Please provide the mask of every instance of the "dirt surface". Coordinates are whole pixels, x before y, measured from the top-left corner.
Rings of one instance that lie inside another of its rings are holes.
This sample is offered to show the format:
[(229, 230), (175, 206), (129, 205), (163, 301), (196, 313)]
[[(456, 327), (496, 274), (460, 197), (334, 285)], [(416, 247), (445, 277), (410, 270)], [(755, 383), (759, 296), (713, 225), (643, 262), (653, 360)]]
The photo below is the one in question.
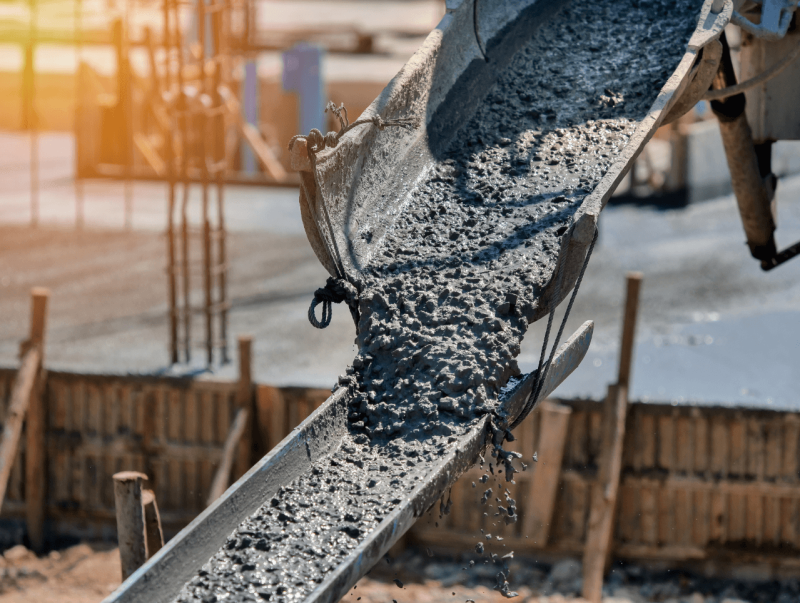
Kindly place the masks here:
[(4, 603), (92, 603), (101, 601), (113, 591), (121, 582), (120, 562), (118, 549), (107, 546), (82, 544), (60, 551), (54, 551), (40, 559), (21, 545), (6, 550), (0, 560), (0, 600)]
[[(0, 556), (0, 603), (99, 603), (119, 585), (121, 580), (118, 549), (102, 545), (80, 544), (39, 558), (21, 546), (13, 547)], [(410, 547), (396, 559), (385, 558), (342, 599), (342, 603), (497, 603), (507, 600), (492, 588), (494, 575), (479, 565), (469, 568), (470, 558), (457, 559)], [(641, 566), (616, 564), (606, 582), (603, 603), (792, 603), (800, 600), (800, 583), (796, 580), (771, 581), (715, 579), (694, 576), (690, 572), (649, 569)], [(585, 601), (579, 597), (581, 562), (566, 559), (550, 564), (526, 558), (512, 559), (512, 569), (522, 582), (516, 601), (520, 603), (577, 603)]]

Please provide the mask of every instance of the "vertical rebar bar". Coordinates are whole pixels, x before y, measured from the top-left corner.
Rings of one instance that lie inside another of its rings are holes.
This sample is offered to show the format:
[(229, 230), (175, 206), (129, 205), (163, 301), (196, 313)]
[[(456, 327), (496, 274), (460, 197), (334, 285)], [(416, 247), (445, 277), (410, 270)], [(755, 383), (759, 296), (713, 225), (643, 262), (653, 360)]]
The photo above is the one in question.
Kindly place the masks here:
[[(227, 299), (227, 262), (224, 205), (224, 171), (227, 166), (227, 158), (225, 148), (225, 117), (221, 112), (215, 116), (214, 133), (214, 148), (212, 154), (214, 160), (217, 195), (217, 291), (221, 360), (223, 364), (229, 362), (227, 342), (227, 322), (228, 318)], [(212, 91), (212, 105), (216, 110), (222, 107), (222, 101), (219, 90), (223, 82), (223, 75), (229, 67), (226, 60), (227, 46), (225, 36), (225, 20), (230, 4), (224, 1), (225, 10), (215, 12), (212, 17), (215, 57), (216, 58)]]
[(208, 367), (213, 364), (214, 349), (213, 330), (212, 265), (211, 228), (209, 210), (209, 190), (208, 151), (207, 144), (210, 107), (207, 103), (208, 96), (208, 76), (206, 68), (207, 51), (206, 46), (206, 21), (205, 0), (198, 0), (197, 9), (200, 74), (200, 88), (201, 92), (199, 116), (200, 122), (199, 152), (202, 196), (202, 231), (203, 243), (202, 256), (204, 287), (204, 309), (206, 344), (206, 358)]
[[(174, 216), (176, 187), (172, 133), (171, 129), (161, 133), (164, 138), (165, 158), (168, 186), (167, 246), (168, 262), (168, 289), (170, 332), (170, 357), (172, 365), (179, 362), (178, 339), (178, 318), (176, 269)], [(169, 4), (168, 0), (164, 0), (163, 11), (164, 24), (163, 29), (163, 42), (165, 57), (165, 63), (163, 89), (168, 93), (171, 89), (170, 66), (170, 31)], [(156, 66), (153, 60), (153, 78), (157, 75), (155, 71)], [(160, 99), (154, 98), (153, 103), (159, 102)], [(152, 44), (152, 39), (148, 40)]]
[(182, 310), (184, 358), (187, 363), (191, 361), (191, 324), (192, 320), (189, 255), (188, 205), (190, 188), (188, 172), (188, 166), (190, 150), (188, 140), (188, 132), (186, 112), (187, 106), (184, 90), (183, 70), (182, 37), (180, 26), (180, 17), (179, 0), (165, 0), (171, 3), (173, 15), (174, 36), (172, 40), (176, 56), (176, 72), (177, 94), (174, 106), (176, 108), (181, 147), (180, 162), (180, 177), (182, 185), (181, 222), (181, 266), (183, 290), (183, 306)]
[(76, 202), (75, 211), (76, 229), (82, 229), (84, 222), (84, 189), (80, 171), (80, 156), (79, 139), (83, 125), (83, 70), (82, 65), (83, 51), (82, 0), (75, 0), (74, 15), (75, 46), (76, 58), (76, 74), (75, 78), (76, 90), (74, 157), (74, 172), (75, 198)]
[(30, 0), (29, 15), (29, 38), (25, 50), (23, 81), (24, 97), (23, 127), (29, 129), (30, 149), (30, 182), (31, 192), (30, 197), (31, 227), (37, 227), (39, 222), (39, 185), (38, 146), (38, 126), (35, 107), (35, 50), (37, 11), (36, 0)]

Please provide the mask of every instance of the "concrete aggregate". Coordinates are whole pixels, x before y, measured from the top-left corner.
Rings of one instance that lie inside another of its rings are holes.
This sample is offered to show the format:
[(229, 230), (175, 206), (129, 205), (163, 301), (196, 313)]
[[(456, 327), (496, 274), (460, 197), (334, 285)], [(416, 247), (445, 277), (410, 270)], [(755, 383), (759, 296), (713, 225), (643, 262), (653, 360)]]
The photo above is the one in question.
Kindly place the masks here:
[[(493, 413), (509, 380), (520, 375), (515, 359), (544, 284), (552, 277), (561, 237), (584, 198), (591, 192), (624, 147), (683, 54), (701, 4), (700, 0), (604, 0), (569, 5), (535, 32), (504, 69), (467, 124), (413, 192), (413, 199), (363, 274), (353, 277), (359, 292), (358, 354), (338, 384), (349, 389), (349, 431), (341, 447), (313, 465), (313, 470), (276, 494), (235, 530), (224, 546), (180, 592), (177, 601), (270, 601), (290, 603), (304, 600), (387, 514), (425, 480), (432, 462), (443, 455), (480, 417)], [(515, 456), (496, 447), (488, 470), (503, 462), (507, 479), (513, 479)], [(500, 558), (495, 589), (511, 598), (508, 564)], [(506, 491), (501, 513), (506, 521), (516, 521), (516, 506)], [(492, 489), (487, 489), (482, 502), (491, 501)]]

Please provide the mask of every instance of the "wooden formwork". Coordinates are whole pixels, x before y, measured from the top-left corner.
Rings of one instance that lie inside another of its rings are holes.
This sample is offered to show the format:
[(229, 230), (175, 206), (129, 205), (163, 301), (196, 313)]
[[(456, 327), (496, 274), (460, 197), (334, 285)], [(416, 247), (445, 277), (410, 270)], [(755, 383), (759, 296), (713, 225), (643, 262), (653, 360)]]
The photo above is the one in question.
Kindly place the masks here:
[[(627, 419), (622, 472), (615, 524), (613, 550), (615, 557), (679, 561), (723, 558), (751, 562), (767, 561), (780, 566), (800, 568), (800, 492), (798, 440), (800, 417), (794, 413), (734, 408), (632, 404)], [(472, 469), (452, 489), (452, 513), (440, 518), (438, 506), (413, 529), (412, 540), (430, 546), (474, 546), (478, 537), (491, 549), (579, 555), (584, 549), (592, 490), (595, 486), (601, 441), (602, 404), (584, 401), (564, 401), (571, 409), (552, 523), (547, 541), (535, 540), (525, 516), (536, 512), (537, 492), (532, 489), (533, 476), (545, 459), (539, 450), (539, 464), (518, 475), (510, 489), (517, 502), (520, 521), (507, 526), (478, 502), (486, 487), (493, 487), (492, 499), (499, 495), (494, 477), (486, 486), (476, 481), (488, 470)], [(518, 440), (509, 445), (522, 454), (526, 464), (540, 445), (539, 413), (534, 413), (514, 432)], [(485, 541), (480, 529), (493, 535), (493, 541)], [(431, 529), (431, 523), (439, 523), (439, 529)]]
[[(146, 378), (69, 374), (50, 371), (48, 375), (44, 400), (46, 411), (46, 514), (49, 520), (73, 522), (89, 535), (103, 534), (105, 526), (113, 528), (115, 519), (112, 474), (125, 470), (141, 471), (149, 476), (149, 487), (155, 491), (165, 527), (170, 533), (191, 521), (203, 508), (237, 407), (238, 382), (221, 382), (173, 378)], [(8, 496), (3, 508), (3, 516), (24, 516), (25, 495), (22, 470), (25, 452), (22, 446), (10, 479)], [(0, 423), (2, 421), (15, 371), (0, 369)]]
[[(615, 557), (674, 561), (728, 559), (771, 562), (800, 568), (800, 416), (793, 413), (722, 407), (675, 406), (633, 403), (628, 414), (613, 547)], [(79, 375), (50, 371), (43, 400), (46, 408), (46, 514), (51, 526), (68, 533), (66, 526), (77, 526), (78, 536), (114, 535), (113, 474), (124, 469), (145, 472), (158, 501), (166, 531), (171, 534), (191, 521), (204, 507), (239, 403), (237, 381)], [(544, 404), (515, 430), (516, 441), (506, 445), (522, 454), (528, 469), (515, 475), (515, 483), (509, 485), (498, 474), (482, 485), (478, 479), (489, 470), (489, 462), (466, 473), (451, 489), (451, 513), (440, 517), (438, 504), (409, 534), (410, 542), (461, 551), (473, 547), (480, 537), (489, 550), (579, 555), (583, 552), (602, 439), (602, 404), (589, 401), (562, 401), (557, 405)], [(233, 477), (238, 477), (253, 460), (274, 446), (328, 397), (328, 390), (259, 386), (254, 389), (253, 451), (241, 450)], [(2, 516), (24, 518), (24, 444), (10, 478)], [(478, 501), (487, 487), (506, 504), (498, 482), (517, 502), (518, 522), (507, 525)], [(2, 424), (16, 370), (0, 369), (0, 420)], [(551, 485), (545, 477), (552, 462), (557, 468)], [(541, 437), (561, 428), (565, 437)], [(488, 542), (479, 530), (493, 535)]]

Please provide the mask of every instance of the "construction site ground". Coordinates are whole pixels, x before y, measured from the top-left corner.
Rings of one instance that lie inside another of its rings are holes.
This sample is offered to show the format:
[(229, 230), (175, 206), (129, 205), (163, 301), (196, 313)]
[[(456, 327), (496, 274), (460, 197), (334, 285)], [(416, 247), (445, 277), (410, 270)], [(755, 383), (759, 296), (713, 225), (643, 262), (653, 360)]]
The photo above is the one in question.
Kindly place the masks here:
[[(601, 235), (566, 331), (570, 332), (587, 318), (596, 321), (595, 336), (586, 360), (556, 394), (565, 397), (602, 397), (615, 374), (625, 270), (645, 272), (631, 399), (664, 402), (694, 402), (796, 409), (800, 375), (786, 364), (800, 338), (800, 261), (796, 260), (765, 274), (747, 252), (734, 198), (729, 196), (668, 210), (648, 205), (611, 205), (601, 214)], [(75, 186), (71, 178), (71, 138), (58, 134), (43, 138), (39, 228), (29, 228), (30, 202), (26, 172), (17, 165), (25, 155), (26, 138), (3, 135), (17, 149), (0, 159), (0, 183), (6, 193), (0, 215), (0, 365), (16, 367), (18, 343), (27, 336), (30, 287), (43, 286), (51, 288), (46, 364), (49, 368), (92, 373), (169, 373), (235, 377), (235, 362), (206, 371), (201, 316), (196, 316), (192, 332), (196, 345), (191, 362), (169, 367), (165, 228), (167, 190), (163, 182), (132, 183), (132, 228), (124, 229), (125, 184), (118, 181), (90, 181), (83, 184), (85, 226), (75, 229)], [(231, 186), (226, 188), (230, 265), (230, 346), (235, 350), (235, 335), (254, 335), (254, 377), (259, 383), (329, 388), (355, 355), (353, 324), (345, 307), (335, 306), (332, 324), (325, 331), (312, 328), (306, 315), (314, 290), (323, 285), (327, 276), (305, 238), (299, 213), (296, 189)], [(782, 247), (800, 239), (800, 176), (782, 178), (778, 190), (778, 242)], [(530, 370), (537, 362), (546, 320), (537, 322), (526, 337), (519, 360), (522, 370)], [(193, 300), (202, 304), (202, 282), (193, 280)], [(194, 198), (190, 216), (195, 223), (199, 217), (199, 199)]]
[[(120, 584), (121, 578), (118, 549), (102, 544), (80, 544), (38, 557), (20, 545), (7, 550), (0, 558), (0, 603), (99, 603)], [(342, 603), (498, 603), (507, 600), (492, 588), (496, 566), (482, 563), (477, 556), (466, 555), (461, 558), (438, 556), (429, 551), (409, 548), (397, 559), (385, 558), (343, 598)], [(696, 576), (684, 571), (637, 565), (616, 564), (604, 586), (604, 603), (638, 603), (648, 601), (671, 603), (789, 603), (800, 598), (800, 583), (796, 580), (766, 581), (744, 576), (737, 580)], [(581, 563), (570, 559), (544, 564), (532, 558), (510, 559), (513, 585), (518, 595), (513, 600), (522, 603), (578, 603), (581, 584)], [(476, 560), (475, 566), (469, 566), (470, 560)]]

